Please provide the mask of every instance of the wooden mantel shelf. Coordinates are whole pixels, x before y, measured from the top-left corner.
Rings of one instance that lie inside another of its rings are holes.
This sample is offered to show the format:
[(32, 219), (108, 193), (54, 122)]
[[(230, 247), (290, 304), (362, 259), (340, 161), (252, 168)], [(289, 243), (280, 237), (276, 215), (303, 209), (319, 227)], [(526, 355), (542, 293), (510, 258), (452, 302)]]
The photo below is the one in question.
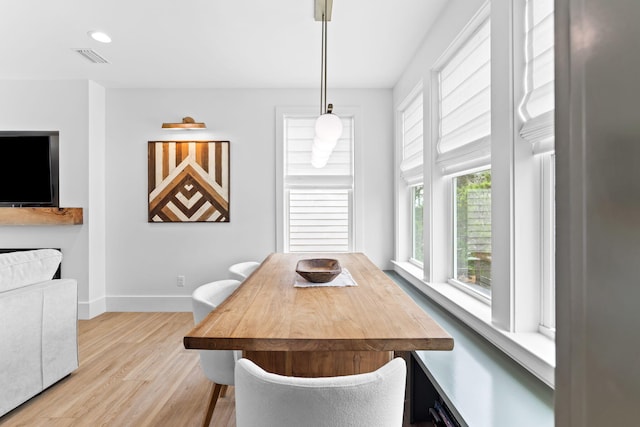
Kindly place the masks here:
[(83, 208), (66, 208), (44, 207), (4, 207), (0, 209), (0, 225), (74, 225), (83, 223)]

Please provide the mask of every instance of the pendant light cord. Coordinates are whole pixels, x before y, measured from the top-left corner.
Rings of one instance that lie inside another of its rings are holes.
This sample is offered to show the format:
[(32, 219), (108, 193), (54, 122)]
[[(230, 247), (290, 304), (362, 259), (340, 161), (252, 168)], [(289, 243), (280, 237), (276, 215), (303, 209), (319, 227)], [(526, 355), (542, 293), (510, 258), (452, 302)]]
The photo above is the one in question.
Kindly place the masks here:
[(327, 4), (328, 0), (323, 0), (325, 1), (324, 5), (325, 9), (323, 16), (323, 34), (324, 56), (324, 110), (326, 113), (327, 105), (327, 47)]
[(324, 97), (325, 67), (324, 69), (325, 53), (325, 48), (324, 44), (325, 40), (325, 29), (324, 25), (325, 19), (325, 15), (323, 11), (322, 18), (322, 28), (321, 51), (321, 74), (320, 97), (320, 115), (324, 114), (323, 113)]
[(321, 79), (320, 102), (320, 115), (324, 114), (327, 110), (326, 101), (327, 103), (327, 97), (326, 95), (327, 89), (327, 19), (326, 20), (327, 12), (327, 4), (328, 0), (324, 0), (324, 10), (322, 14), (322, 31), (321, 54)]

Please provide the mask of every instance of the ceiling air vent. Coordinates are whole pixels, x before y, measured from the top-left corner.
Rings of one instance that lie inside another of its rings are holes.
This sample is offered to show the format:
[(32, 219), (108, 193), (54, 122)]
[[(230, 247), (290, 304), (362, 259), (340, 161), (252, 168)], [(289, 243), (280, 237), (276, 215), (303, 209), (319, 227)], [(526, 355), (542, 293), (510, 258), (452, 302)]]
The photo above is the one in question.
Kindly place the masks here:
[(93, 50), (89, 48), (74, 48), (76, 49), (72, 49), (88, 60), (94, 63), (110, 63), (106, 59), (99, 54)]

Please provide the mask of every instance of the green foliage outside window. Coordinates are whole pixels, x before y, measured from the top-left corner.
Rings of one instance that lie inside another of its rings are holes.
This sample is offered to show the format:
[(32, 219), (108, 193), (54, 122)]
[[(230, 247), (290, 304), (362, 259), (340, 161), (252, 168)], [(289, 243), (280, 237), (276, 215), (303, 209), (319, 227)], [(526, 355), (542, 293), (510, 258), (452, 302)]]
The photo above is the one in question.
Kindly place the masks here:
[(489, 290), (491, 285), (491, 170), (487, 170), (479, 172), (460, 176), (455, 179), (456, 203), (456, 225), (455, 236), (456, 266), (455, 277), (462, 282), (475, 285), (483, 289)]

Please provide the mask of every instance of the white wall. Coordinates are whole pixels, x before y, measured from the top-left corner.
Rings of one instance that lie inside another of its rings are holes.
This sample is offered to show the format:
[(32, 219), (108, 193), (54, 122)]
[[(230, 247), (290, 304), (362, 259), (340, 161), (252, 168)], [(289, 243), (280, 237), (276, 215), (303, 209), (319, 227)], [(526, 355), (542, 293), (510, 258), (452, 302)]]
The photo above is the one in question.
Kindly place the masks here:
[[(275, 162), (275, 110), (277, 106), (315, 106), (318, 97), (316, 90), (112, 89), (107, 91), (106, 186), (107, 310), (190, 310), (190, 293), (200, 284), (227, 277), (227, 267), (233, 263), (248, 260), (261, 260), (276, 249)], [(230, 141), (231, 174), (230, 223), (147, 223), (147, 144), (149, 140), (206, 139)], [(393, 248), (393, 164), (391, 90), (333, 90), (329, 95), (339, 115), (341, 106), (359, 107), (362, 113), (365, 217), (363, 251), (380, 267), (389, 269)], [(206, 123), (207, 130), (186, 132), (165, 131), (160, 128), (163, 122), (181, 120), (185, 115)], [(186, 276), (186, 285), (183, 289), (176, 286), (176, 275)]]
[(89, 130), (88, 122), (89, 90), (88, 81), (68, 81), (46, 82), (22, 81), (0, 81), (0, 130), (58, 130), (60, 134), (59, 142), (60, 156), (60, 207), (84, 207), (84, 225), (48, 226), (0, 226), (0, 248), (31, 248), (50, 247), (61, 248), (63, 255), (62, 276), (78, 280), (79, 300), (86, 301), (89, 296), (89, 241), (88, 224), (92, 219), (88, 208)]
[(640, 5), (637, 1), (615, 2), (604, 0), (557, 0), (556, 5), (556, 117), (557, 223), (557, 323), (556, 426), (637, 426), (640, 421), (640, 317), (638, 307), (640, 300), (640, 144), (640, 120), (639, 97), (640, 53), (638, 49)]
[(105, 311), (106, 275), (106, 195), (105, 166), (106, 100), (106, 89), (94, 82), (89, 82), (89, 111), (88, 124), (89, 128), (88, 167), (88, 205), (92, 220), (88, 222), (89, 244), (89, 280), (87, 296), (80, 304), (80, 317), (85, 318), (91, 318)]

